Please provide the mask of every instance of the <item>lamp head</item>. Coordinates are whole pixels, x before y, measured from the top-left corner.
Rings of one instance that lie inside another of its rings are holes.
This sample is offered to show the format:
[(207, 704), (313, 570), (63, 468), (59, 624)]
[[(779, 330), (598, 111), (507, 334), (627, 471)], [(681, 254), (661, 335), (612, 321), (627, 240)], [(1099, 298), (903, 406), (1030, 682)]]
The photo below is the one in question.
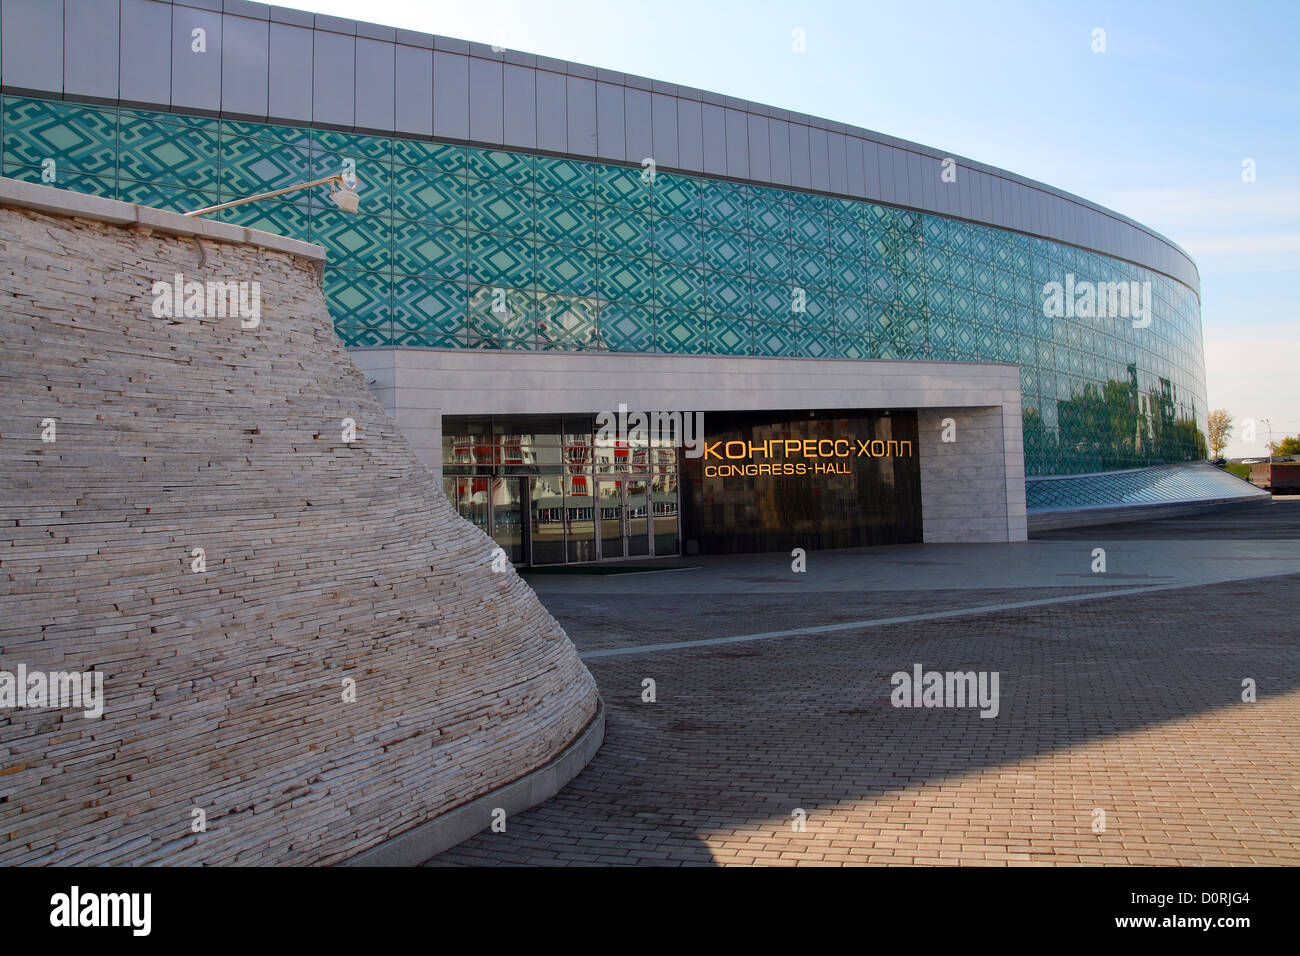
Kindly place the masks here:
[(345, 179), (341, 178), (331, 184), (330, 198), (338, 208), (347, 213), (357, 213), (359, 204), (359, 196), (356, 190), (356, 183), (355, 178), (350, 185)]

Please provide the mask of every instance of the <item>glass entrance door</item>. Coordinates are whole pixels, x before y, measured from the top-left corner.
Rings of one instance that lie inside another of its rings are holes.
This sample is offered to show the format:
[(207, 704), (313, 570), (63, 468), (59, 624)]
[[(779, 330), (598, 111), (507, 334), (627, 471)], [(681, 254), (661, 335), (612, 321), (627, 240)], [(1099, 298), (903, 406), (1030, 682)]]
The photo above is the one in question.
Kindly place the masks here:
[(497, 545), (503, 549), (511, 563), (518, 566), (525, 563), (527, 527), (524, 522), (524, 509), (527, 498), (527, 479), (515, 477), (488, 478), (492, 488), (491, 533)]
[(597, 479), (597, 499), (599, 560), (614, 560), (632, 557), (645, 557), (653, 554), (653, 543), (649, 525), (648, 482), (644, 479), (621, 477), (617, 479)]
[(598, 560), (620, 559), (626, 557), (622, 480), (598, 480), (596, 484), (597, 495), (598, 545)]
[(644, 480), (629, 480), (624, 482), (625, 542), (625, 552), (628, 557), (645, 557), (651, 554), (651, 544), (648, 524), (647, 489), (648, 482)]

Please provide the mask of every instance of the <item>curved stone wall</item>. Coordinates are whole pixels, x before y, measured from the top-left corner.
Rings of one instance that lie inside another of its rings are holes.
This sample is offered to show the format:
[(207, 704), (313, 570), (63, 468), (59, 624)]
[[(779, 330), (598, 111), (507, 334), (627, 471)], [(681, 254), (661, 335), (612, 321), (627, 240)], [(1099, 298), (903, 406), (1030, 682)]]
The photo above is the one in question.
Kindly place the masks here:
[[(3, 707), (0, 715), (0, 863), (331, 863), (346, 859), (546, 764), (580, 734), (598, 711), (596, 687), (565, 634), (508, 565), (494, 573), (491, 540), (457, 516), (376, 400), (333, 331), (319, 285), (319, 248), (234, 227), (39, 187), (6, 185), (0, 197), (0, 482), (0, 672), (101, 674), (103, 716), (83, 717), (83, 707)], [(184, 282), (247, 282), (244, 315), (156, 316), (177, 273)], [(79, 219), (52, 213), (63, 204), (76, 205)], [(209, 238), (170, 234), (192, 228)]]

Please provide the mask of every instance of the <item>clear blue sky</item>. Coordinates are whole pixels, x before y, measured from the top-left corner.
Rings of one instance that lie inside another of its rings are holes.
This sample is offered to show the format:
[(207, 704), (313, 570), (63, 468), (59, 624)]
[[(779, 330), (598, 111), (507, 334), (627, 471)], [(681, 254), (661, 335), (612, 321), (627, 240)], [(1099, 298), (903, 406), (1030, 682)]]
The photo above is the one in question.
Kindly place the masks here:
[[(1237, 417), (1272, 418), (1275, 435), (1300, 433), (1300, 4), (1293, 0), (1231, 4), (1174, 2), (829, 2), (806, 6), (715, 0), (565, 0), (476, 0), (470, 3), (395, 0), (290, 0), (282, 5), (489, 43), (679, 83), (862, 126), (1002, 167), (1081, 195), (1143, 222), (1183, 246), (1200, 266), (1210, 408), (1227, 407)], [(1234, 440), (1229, 455), (1263, 453), (1263, 428), (1253, 446)], [(806, 53), (791, 52), (791, 34), (796, 27), (806, 32)], [(1240, 166), (1246, 157), (1256, 162), (1256, 182), (1243, 183)], [(1106, 53), (1091, 52), (1093, 29), (1105, 29)]]

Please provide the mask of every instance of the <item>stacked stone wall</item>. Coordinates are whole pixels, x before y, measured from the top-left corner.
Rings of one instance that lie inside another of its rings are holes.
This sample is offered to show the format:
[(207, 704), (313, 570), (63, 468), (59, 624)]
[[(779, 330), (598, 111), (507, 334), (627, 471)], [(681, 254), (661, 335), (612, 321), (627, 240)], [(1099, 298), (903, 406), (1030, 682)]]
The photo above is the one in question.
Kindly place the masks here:
[[(330, 863), (342, 861), (544, 765), (578, 736), (598, 712), (597, 689), (565, 634), (512, 569), (493, 570), (493, 541), (458, 516), (347, 357), (325, 308), (316, 258), (257, 244), (188, 237), (141, 224), (179, 218), (112, 202), (124, 224), (0, 207), (0, 671), (102, 673), (104, 714), (88, 719), (79, 708), (0, 708), (0, 863)], [(260, 316), (157, 316), (155, 282), (175, 283), (258, 282)]]

